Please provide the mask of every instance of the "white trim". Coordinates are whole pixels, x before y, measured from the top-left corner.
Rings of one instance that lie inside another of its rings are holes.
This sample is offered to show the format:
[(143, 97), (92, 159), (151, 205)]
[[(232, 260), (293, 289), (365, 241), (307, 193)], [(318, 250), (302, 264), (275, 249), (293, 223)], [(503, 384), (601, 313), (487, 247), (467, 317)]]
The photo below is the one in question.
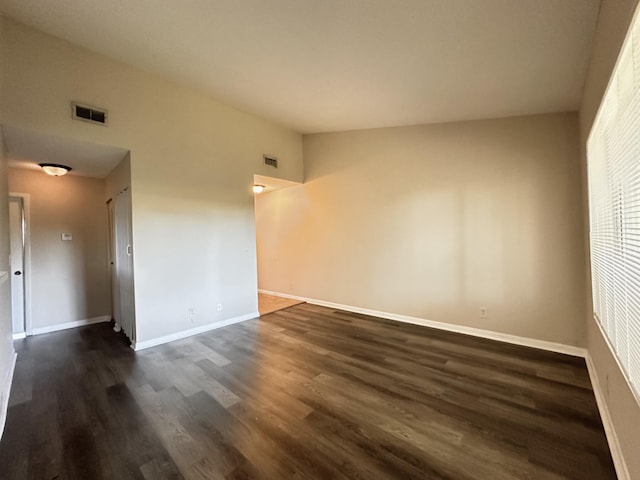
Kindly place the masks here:
[(620, 480), (630, 480), (630, 475), (626, 466), (617, 435), (615, 431), (604, 395), (599, 382), (594, 362), (590, 354), (587, 354), (586, 359), (587, 368), (605, 432), (617, 475)]
[(32, 335), (38, 335), (63, 330), (84, 326), (93, 324), (97, 323), (110, 322), (111, 320), (111, 316), (107, 315), (76, 321), (69, 322), (65, 323), (42, 327), (34, 328), (32, 331)]
[(12, 334), (12, 338), (14, 341), (26, 338), (26, 332), (22, 332), (20, 333), (16, 333)]
[(234, 324), (249, 320), (258, 318), (260, 316), (258, 312), (253, 312), (251, 313), (235, 317), (225, 320), (204, 325), (194, 328), (178, 332), (168, 335), (144, 341), (132, 342), (131, 348), (136, 351), (156, 346), (177, 340), (192, 336)]
[(2, 402), (0, 406), (0, 440), (3, 434), (6, 421), (7, 414), (12, 383), (15, 366), (17, 357), (17, 353), (14, 351), (11, 356), (10, 365), (3, 383), (0, 387), (2, 392)]
[(304, 301), (311, 304), (353, 312), (411, 324), (419, 325), (498, 341), (534, 348), (581, 357), (586, 357), (587, 351), (583, 348), (562, 344), (481, 329), (436, 321), (415, 317), (361, 308), (293, 295), (259, 289), (259, 293)]

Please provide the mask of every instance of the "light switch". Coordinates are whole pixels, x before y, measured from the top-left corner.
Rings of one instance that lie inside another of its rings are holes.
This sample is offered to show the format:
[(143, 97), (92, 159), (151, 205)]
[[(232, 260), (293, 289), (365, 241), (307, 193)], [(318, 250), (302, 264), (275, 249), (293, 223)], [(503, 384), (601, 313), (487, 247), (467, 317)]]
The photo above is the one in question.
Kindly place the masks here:
[(63, 241), (72, 241), (73, 239), (73, 237), (71, 233), (62, 233), (61, 237)]

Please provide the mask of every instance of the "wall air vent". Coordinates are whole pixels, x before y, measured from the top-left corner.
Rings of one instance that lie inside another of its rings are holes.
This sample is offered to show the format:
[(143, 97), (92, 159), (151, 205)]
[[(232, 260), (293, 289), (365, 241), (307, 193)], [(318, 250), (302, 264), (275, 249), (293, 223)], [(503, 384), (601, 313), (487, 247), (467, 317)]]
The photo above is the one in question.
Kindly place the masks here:
[(98, 108), (85, 105), (75, 102), (71, 102), (72, 110), (72, 117), (75, 119), (101, 125), (107, 125), (107, 113), (106, 109)]
[(275, 157), (267, 155), (263, 155), (264, 160), (264, 164), (276, 168), (278, 167), (278, 159)]

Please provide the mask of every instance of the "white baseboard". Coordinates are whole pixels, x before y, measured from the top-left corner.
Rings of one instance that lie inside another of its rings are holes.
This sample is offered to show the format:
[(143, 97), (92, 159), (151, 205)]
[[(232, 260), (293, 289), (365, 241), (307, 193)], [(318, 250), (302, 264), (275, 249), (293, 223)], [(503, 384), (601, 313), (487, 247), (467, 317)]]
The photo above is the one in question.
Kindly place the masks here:
[(12, 338), (14, 341), (17, 340), (26, 338), (26, 332), (21, 332), (23, 333), (16, 333), (12, 334)]
[(235, 317), (225, 320), (204, 325), (191, 329), (178, 332), (149, 340), (138, 342), (132, 342), (131, 348), (136, 351), (156, 346), (195, 335), (245, 321), (258, 318), (259, 316), (259, 312), (253, 312), (251, 313)]
[(9, 368), (6, 374), (3, 382), (0, 388), (0, 395), (1, 399), (0, 406), (0, 440), (2, 437), (6, 421), (10, 394), (15, 366), (17, 357), (17, 353), (14, 351), (11, 355)]
[(340, 304), (314, 299), (259, 289), (260, 293), (303, 301), (311, 304), (373, 316), (405, 323), (412, 324), (474, 336), (513, 344), (582, 357), (586, 357), (587, 351), (583, 348), (562, 344), (481, 329), (441, 322), (420, 318)]
[(586, 355), (586, 362), (592, 386), (610, 450), (617, 475), (620, 480), (630, 480), (630, 475), (626, 466), (618, 438), (613, 425), (604, 394), (601, 388), (600, 384), (594, 364), (590, 354)]
[(33, 328), (32, 335), (38, 335), (83, 326), (94, 324), (96, 323), (109, 322), (111, 321), (111, 316), (107, 315), (76, 321), (59, 324), (48, 326), (43, 327)]

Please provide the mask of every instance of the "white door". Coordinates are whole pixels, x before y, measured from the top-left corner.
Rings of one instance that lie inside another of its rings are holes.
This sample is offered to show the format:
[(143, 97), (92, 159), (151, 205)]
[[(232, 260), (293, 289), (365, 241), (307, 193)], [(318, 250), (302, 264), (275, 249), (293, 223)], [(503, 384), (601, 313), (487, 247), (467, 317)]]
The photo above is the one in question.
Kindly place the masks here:
[(25, 231), (23, 201), (20, 197), (10, 197), (9, 201), (10, 225), (9, 223), (10, 237), (10, 256), (12, 304), (12, 314), (13, 334), (25, 334), (26, 330), (25, 319), (25, 295), (24, 272)]
[(113, 198), (107, 202), (109, 225), (109, 271), (111, 282), (111, 293), (112, 317), (116, 323), (116, 329), (121, 328), (119, 321), (120, 315), (119, 290), (115, 266), (116, 248), (115, 234), (114, 205)]
[(131, 196), (129, 189), (127, 189), (117, 195), (113, 202), (113, 237), (114, 283), (113, 287), (114, 313), (114, 319), (131, 341), (135, 341), (135, 314), (134, 291), (132, 235)]

